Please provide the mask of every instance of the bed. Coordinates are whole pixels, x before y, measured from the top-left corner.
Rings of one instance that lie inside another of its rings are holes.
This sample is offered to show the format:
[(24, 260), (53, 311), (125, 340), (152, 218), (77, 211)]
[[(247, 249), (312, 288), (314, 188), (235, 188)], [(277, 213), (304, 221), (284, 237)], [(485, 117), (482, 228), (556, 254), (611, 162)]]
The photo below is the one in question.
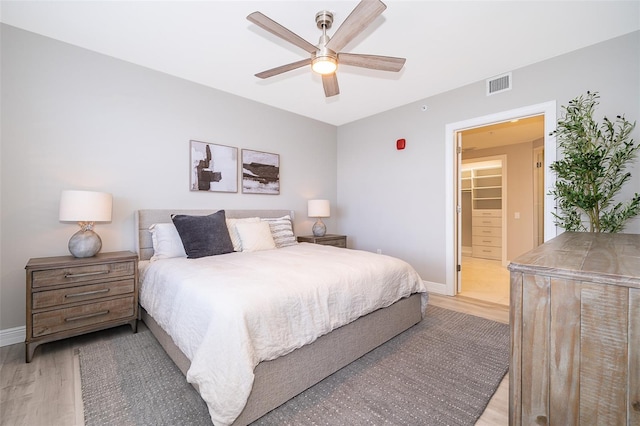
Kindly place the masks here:
[[(428, 300), (424, 284), (410, 266), (403, 276), (411, 290), (397, 290), (396, 300), (380, 302), (383, 306), (361, 314), (356, 319), (342, 318), (346, 323), (330, 324), (328, 330), (318, 331), (318, 336), (278, 336), (277, 340), (290, 341), (290, 347), (278, 349), (270, 359), (255, 359), (251, 383), (246, 396), (240, 395), (241, 409), (233, 409), (229, 412), (218, 412), (221, 406), (225, 409), (233, 403), (211, 397), (211, 384), (199, 375), (212, 364), (224, 365), (225, 360), (218, 360), (215, 354), (210, 355), (216, 362), (203, 362), (205, 348), (217, 352), (216, 345), (203, 342), (197, 347), (188, 346), (177, 323), (186, 322), (186, 335), (197, 320), (187, 323), (193, 307), (179, 315), (175, 313), (167, 314), (158, 309), (158, 305), (167, 305), (169, 299), (178, 306), (180, 298), (172, 295), (163, 299), (158, 295), (162, 286), (172, 288), (174, 270), (195, 268), (185, 280), (190, 284), (193, 275), (212, 275), (236, 265), (238, 270), (252, 272), (254, 264), (269, 265), (280, 262), (281, 258), (305, 260), (318, 252), (320, 257), (330, 259), (336, 256), (353, 275), (355, 268), (349, 268), (351, 255), (369, 260), (375, 254), (303, 243), (281, 248), (247, 253), (232, 253), (200, 259), (172, 259), (150, 262), (155, 253), (150, 226), (158, 224), (171, 224), (171, 215), (208, 216), (218, 210), (138, 210), (136, 217), (137, 239), (141, 270), (141, 318), (174, 362), (207, 402), (213, 420), (216, 425), (247, 425), (376, 347), (421, 321)], [(286, 210), (225, 210), (227, 220), (251, 218), (274, 219), (293, 216), (293, 212)], [(278, 303), (283, 299), (280, 294), (271, 290), (257, 297), (268, 299), (274, 294), (269, 303)], [(245, 392), (243, 383), (238, 392), (221, 392), (223, 398), (236, 393), (241, 394)], [(303, 317), (309, 316), (315, 319), (315, 311), (305, 308)], [(293, 264), (291, 276), (300, 281), (307, 281), (297, 274)], [(194, 272), (198, 262), (203, 263), (206, 272)], [(229, 346), (245, 347), (245, 342), (239, 339)], [(391, 259), (385, 256), (374, 258), (377, 263)], [(222, 298), (223, 289), (216, 289), (216, 299)], [(244, 332), (244, 325), (239, 333), (232, 333), (232, 340)], [(207, 296), (197, 296), (198, 306)], [(212, 342), (220, 341), (219, 336), (210, 336)], [(201, 330), (199, 337), (213, 333)], [(270, 321), (260, 320), (261, 324), (273, 325)], [(385, 286), (385, 293), (389, 292), (394, 286)], [(359, 306), (361, 302), (354, 300), (351, 304)], [(271, 311), (262, 305), (260, 311)], [(179, 289), (192, 287), (180, 284)], [(331, 302), (337, 306), (344, 302)], [(276, 313), (284, 310), (273, 308)], [(274, 334), (274, 328), (267, 332)]]

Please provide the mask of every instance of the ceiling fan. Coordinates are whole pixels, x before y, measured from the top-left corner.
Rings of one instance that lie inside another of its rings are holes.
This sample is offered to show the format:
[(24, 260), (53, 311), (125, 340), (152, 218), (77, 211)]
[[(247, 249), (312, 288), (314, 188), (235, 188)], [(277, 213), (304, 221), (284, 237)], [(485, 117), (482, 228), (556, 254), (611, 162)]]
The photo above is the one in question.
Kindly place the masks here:
[(247, 16), (248, 20), (275, 35), (301, 48), (310, 53), (310, 58), (277, 67), (255, 74), (256, 77), (264, 79), (308, 65), (316, 72), (321, 74), (326, 98), (339, 94), (339, 88), (335, 71), (339, 64), (388, 71), (397, 72), (401, 70), (406, 60), (405, 58), (347, 53), (340, 51), (369, 25), (386, 9), (386, 5), (378, 0), (361, 0), (360, 2), (331, 37), (326, 34), (327, 30), (331, 28), (333, 21), (333, 14), (327, 10), (316, 13), (315, 20), (318, 28), (322, 30), (322, 35), (317, 46), (313, 45), (291, 31), (259, 12), (254, 12)]

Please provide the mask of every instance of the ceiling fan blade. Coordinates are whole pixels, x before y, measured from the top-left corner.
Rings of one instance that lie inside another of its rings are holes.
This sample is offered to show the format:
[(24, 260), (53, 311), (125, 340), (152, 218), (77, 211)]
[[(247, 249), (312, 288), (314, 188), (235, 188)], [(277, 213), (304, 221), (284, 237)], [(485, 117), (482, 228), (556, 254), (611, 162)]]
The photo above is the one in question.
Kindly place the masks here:
[(306, 65), (311, 65), (311, 58), (303, 60), (288, 64), (277, 67), (255, 74), (255, 76), (259, 78), (264, 79), (289, 71), (300, 68)]
[(362, 0), (354, 9), (337, 30), (325, 47), (336, 52), (340, 51), (354, 38), (359, 34), (381, 14), (386, 9), (386, 5), (379, 0)]
[(269, 32), (305, 50), (310, 53), (314, 53), (318, 50), (317, 47), (308, 42), (296, 34), (261, 13), (256, 11), (247, 16), (247, 19), (257, 25)]
[(322, 75), (322, 79), (324, 91), (326, 97), (331, 97), (339, 94), (339, 90), (337, 78), (336, 73), (326, 75)]
[(345, 53), (338, 53), (338, 62), (342, 65), (348, 65), (372, 69), (379, 70), (397, 72), (401, 70), (405, 63), (406, 59), (402, 58), (385, 56)]

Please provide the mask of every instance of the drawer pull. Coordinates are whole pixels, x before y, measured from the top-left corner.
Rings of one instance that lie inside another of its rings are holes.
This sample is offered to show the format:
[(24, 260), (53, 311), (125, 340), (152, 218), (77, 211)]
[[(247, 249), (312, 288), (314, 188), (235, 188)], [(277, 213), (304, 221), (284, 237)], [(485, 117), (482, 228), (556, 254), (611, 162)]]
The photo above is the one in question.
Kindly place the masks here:
[(483, 240), (484, 243), (491, 243), (491, 240)]
[(90, 314), (73, 317), (65, 318), (65, 322), (69, 322), (74, 321), (86, 319), (90, 318), (109, 314), (110, 310), (104, 310), (106, 311), (102, 311)]
[(109, 270), (104, 270), (106, 271), (99, 271), (83, 273), (75, 274), (67, 273), (63, 276), (66, 278), (75, 278), (89, 276), (100, 275), (104, 275), (109, 274)]
[(107, 289), (103, 289), (92, 291), (90, 291), (72, 294), (66, 294), (65, 297), (66, 298), (80, 297), (85, 296), (106, 293), (110, 291), (110, 289), (106, 288)]

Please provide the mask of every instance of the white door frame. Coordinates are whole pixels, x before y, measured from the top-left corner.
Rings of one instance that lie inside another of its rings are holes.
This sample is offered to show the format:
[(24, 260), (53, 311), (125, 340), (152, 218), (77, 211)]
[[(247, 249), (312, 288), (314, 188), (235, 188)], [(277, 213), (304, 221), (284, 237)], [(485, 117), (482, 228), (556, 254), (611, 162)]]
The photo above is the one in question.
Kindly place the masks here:
[(454, 239), (457, 243), (459, 247), (456, 251), (454, 260), (455, 266), (455, 294), (462, 292), (462, 277), (461, 273), (462, 255), (461, 238), (462, 226), (462, 192), (461, 188), (462, 142), (462, 132), (455, 132), (454, 136), (455, 150), (454, 172), (456, 185), (454, 187), (456, 201), (454, 202), (456, 206), (456, 223), (454, 227)]
[(544, 115), (545, 178), (545, 198), (544, 237), (545, 241), (557, 236), (557, 231), (552, 213), (555, 203), (553, 197), (549, 193), (555, 183), (555, 175), (551, 172), (549, 165), (556, 160), (556, 144), (555, 137), (552, 133), (556, 128), (556, 100), (543, 103), (501, 112), (458, 122), (447, 124), (445, 130), (445, 242), (446, 262), (445, 294), (452, 296), (456, 295), (457, 269), (457, 260), (460, 249), (456, 229), (458, 219), (457, 198), (454, 193), (457, 189), (458, 167), (457, 145), (455, 135), (459, 131), (536, 115)]

